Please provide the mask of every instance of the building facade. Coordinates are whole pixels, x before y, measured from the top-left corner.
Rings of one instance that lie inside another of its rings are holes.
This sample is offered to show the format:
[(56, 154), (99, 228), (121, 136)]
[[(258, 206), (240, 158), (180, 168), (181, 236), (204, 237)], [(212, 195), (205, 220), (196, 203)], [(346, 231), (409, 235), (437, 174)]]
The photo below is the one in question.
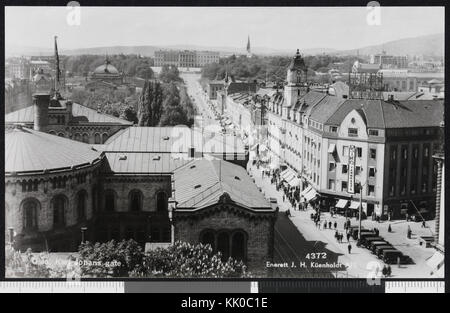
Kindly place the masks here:
[[(315, 199), (324, 208), (333, 207), (355, 213), (359, 208), (359, 199), (362, 198), (363, 213), (367, 216), (378, 216), (386, 218), (396, 218), (418, 211), (433, 216), (435, 208), (434, 197), (436, 190), (436, 173), (432, 163), (431, 155), (440, 143), (437, 132), (443, 117), (443, 101), (394, 100), (393, 96), (385, 99), (382, 92), (370, 90), (374, 85), (373, 80), (367, 81), (363, 78), (357, 79), (358, 93), (353, 92), (355, 87), (351, 86), (349, 95), (332, 95), (327, 92), (314, 91), (301, 88), (301, 83), (294, 84), (293, 75), (288, 69), (287, 84), (283, 92), (279, 92), (271, 97), (268, 115), (268, 146), (271, 152), (272, 162), (301, 179), (294, 179), (295, 185), (303, 191), (302, 196), (307, 202)], [(379, 75), (375, 72), (361, 74), (364, 78), (368, 75)]]
[(195, 67), (202, 67), (208, 64), (215, 63), (219, 62), (220, 53), (211, 51), (180, 50), (156, 50), (154, 56), (154, 67), (161, 67), (165, 65), (173, 65), (179, 67), (184, 67), (188, 68)]

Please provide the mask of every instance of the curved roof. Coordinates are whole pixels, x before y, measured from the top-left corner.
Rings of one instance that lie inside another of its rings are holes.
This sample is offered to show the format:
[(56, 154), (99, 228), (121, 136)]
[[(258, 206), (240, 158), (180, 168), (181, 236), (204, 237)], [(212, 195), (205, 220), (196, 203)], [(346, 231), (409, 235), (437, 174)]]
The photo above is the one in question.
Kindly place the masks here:
[(105, 63), (99, 66), (95, 69), (93, 73), (96, 74), (103, 74), (101, 75), (108, 74), (119, 74), (119, 72), (117, 69), (117, 68), (110, 64), (111, 63), (107, 60), (106, 59)]
[(54, 170), (65, 170), (84, 165), (94, 164), (102, 158), (102, 153), (93, 149), (90, 145), (80, 142), (19, 126), (14, 129), (5, 133), (5, 173), (8, 174), (14, 173), (33, 174), (39, 173), (45, 170), (51, 171)]

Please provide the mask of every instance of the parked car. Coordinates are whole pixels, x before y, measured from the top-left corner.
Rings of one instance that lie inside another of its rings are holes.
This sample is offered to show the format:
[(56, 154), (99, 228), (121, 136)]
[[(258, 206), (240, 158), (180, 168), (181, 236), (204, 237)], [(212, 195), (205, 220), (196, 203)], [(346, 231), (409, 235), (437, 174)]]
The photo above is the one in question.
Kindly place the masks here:
[(385, 245), (389, 245), (389, 242), (384, 240), (379, 240), (381, 241), (373, 241), (369, 243), (371, 244), (368, 244), (368, 249), (372, 251), (373, 252), (375, 247)]
[(395, 249), (392, 249), (388, 250), (384, 250), (382, 254), (382, 259), (385, 263), (390, 264), (397, 264), (400, 259), (400, 264), (408, 264), (410, 260), (411, 259), (407, 256), (403, 255), (404, 254), (400, 251)]
[(385, 244), (387, 245), (382, 245), (376, 246), (372, 248), (372, 252), (380, 258), (381, 258), (380, 256), (384, 250), (395, 249), (391, 244)]
[(362, 236), (360, 240), (361, 245), (367, 248), (368, 248), (370, 243), (374, 241), (379, 241), (383, 240), (383, 238), (378, 236)]
[(361, 236), (359, 236), (361, 238), (358, 238), (358, 233), (358, 229), (354, 229), (356, 230), (353, 230), (352, 236), (356, 241), (356, 239), (362, 239), (362, 238), (371, 236), (372, 237), (376, 236), (376, 233), (374, 231), (366, 230), (361, 230)]

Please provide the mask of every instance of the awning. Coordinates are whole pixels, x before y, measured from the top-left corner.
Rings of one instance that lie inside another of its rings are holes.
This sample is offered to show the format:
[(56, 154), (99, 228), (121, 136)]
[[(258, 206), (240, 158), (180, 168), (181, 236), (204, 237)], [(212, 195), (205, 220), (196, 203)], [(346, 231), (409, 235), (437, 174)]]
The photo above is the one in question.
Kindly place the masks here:
[(317, 194), (316, 190), (312, 189), (304, 196), (306, 200), (307, 202), (308, 200), (308, 202), (315, 198), (317, 195)]
[(352, 209), (359, 209), (360, 202), (358, 201), (351, 201), (349, 208)]
[(296, 187), (300, 185), (300, 179), (297, 177), (292, 177), (292, 179), (288, 181), (288, 184), (292, 187)]
[(339, 200), (335, 206), (337, 208), (341, 208), (341, 209), (345, 208), (346, 204), (347, 206), (348, 200), (340, 199)]
[(289, 169), (286, 169), (280, 173), (280, 178), (284, 179), (284, 178), (288, 173)]
[(328, 149), (328, 153), (335, 153), (333, 152), (337, 149), (336, 148), (335, 144), (331, 143), (333, 144), (330, 144)]
[(267, 151), (267, 147), (265, 145), (261, 144), (259, 147), (259, 151), (261, 151), (262, 152)]
[(304, 197), (310, 190), (311, 192), (312, 187), (313, 186), (308, 186), (306, 189), (301, 192), (301, 196)]

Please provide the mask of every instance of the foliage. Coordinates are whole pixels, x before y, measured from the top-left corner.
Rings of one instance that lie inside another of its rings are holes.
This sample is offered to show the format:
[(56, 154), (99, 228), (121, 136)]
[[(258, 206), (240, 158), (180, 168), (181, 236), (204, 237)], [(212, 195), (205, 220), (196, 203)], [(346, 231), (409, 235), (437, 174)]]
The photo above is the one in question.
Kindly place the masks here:
[(180, 76), (179, 77), (179, 72), (177, 67), (172, 65), (171, 66), (167, 65), (163, 65), (159, 74), (159, 80), (160, 80), (165, 83), (176, 82), (182, 82), (182, 80)]
[(210, 245), (200, 244), (194, 245), (189, 243), (177, 241), (172, 245), (167, 248), (158, 248), (147, 253), (144, 258), (143, 268), (143, 272), (132, 272), (133, 276), (187, 278), (217, 278), (250, 277), (250, 273), (246, 272), (246, 267), (242, 261), (237, 261), (230, 258), (226, 261), (222, 261), (220, 252), (215, 254)]
[[(220, 59), (219, 64), (215, 63), (206, 65), (202, 69), (202, 77), (211, 80), (225, 78), (225, 73), (237, 80), (248, 81), (261, 81), (284, 82), (286, 75), (286, 71), (292, 57), (276, 56), (254, 56), (250, 59), (245, 56), (237, 56), (233, 55), (229, 57)], [(342, 71), (348, 71), (349, 65), (358, 59), (354, 56), (345, 56), (327, 55), (312, 55), (304, 56), (305, 63), (308, 68), (308, 78), (314, 81), (316, 80), (316, 72), (322, 72), (326, 73), (329, 69), (336, 68)]]
[(127, 277), (131, 271), (139, 271), (143, 263), (143, 257), (144, 255), (141, 247), (133, 240), (116, 242), (114, 239), (106, 243), (93, 243), (87, 242), (80, 244), (79, 251), (81, 263), (81, 272), (83, 276), (104, 277)]
[(58, 260), (58, 259), (51, 261), (49, 253), (32, 253), (31, 249), (27, 249), (24, 253), (15, 250), (9, 246), (5, 246), (5, 277), (11, 277), (42, 278), (67, 278), (80, 277), (80, 274), (77, 268), (74, 256), (70, 256), (65, 260)]
[(160, 82), (156, 81), (146, 81), (138, 102), (138, 120), (139, 126), (156, 126), (159, 122), (162, 112), (163, 91)]
[[(128, 76), (132, 77), (136, 76), (145, 79), (150, 79), (154, 77), (153, 71), (149, 68), (153, 65), (152, 59), (148, 57), (144, 57), (137, 55), (128, 55), (120, 54), (118, 55), (110, 55), (108, 58), (112, 65), (116, 67), (120, 71), (124, 72)], [(99, 55), (79, 55), (75, 56), (66, 56), (64, 66), (66, 70), (77, 76), (86, 76), (96, 68), (105, 62), (105, 56)]]

